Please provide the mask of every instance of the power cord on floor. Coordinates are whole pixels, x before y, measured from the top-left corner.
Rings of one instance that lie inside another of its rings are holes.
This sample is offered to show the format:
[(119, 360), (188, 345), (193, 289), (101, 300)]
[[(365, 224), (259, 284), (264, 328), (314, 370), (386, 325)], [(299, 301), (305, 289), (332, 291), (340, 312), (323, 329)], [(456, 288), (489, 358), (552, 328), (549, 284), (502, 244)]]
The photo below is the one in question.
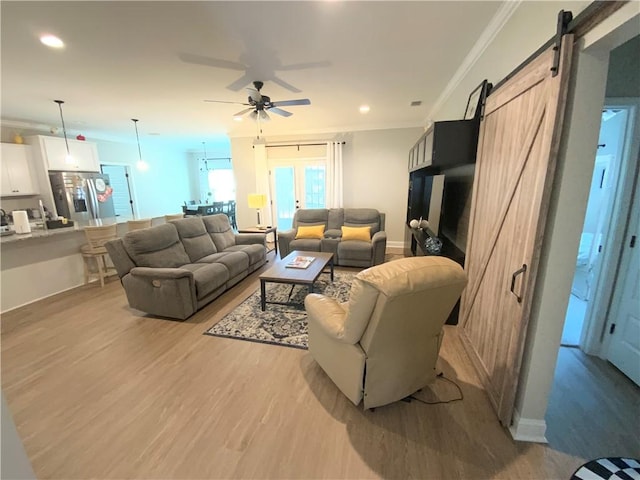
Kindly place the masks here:
[(440, 378), (447, 381), (452, 384), (456, 387), (459, 393), (459, 398), (455, 398), (450, 400), (443, 401), (429, 402), (418, 398), (413, 395), (411, 395), (402, 400), (409, 402), (412, 400), (428, 405), (445, 404), (463, 400), (464, 396), (462, 391), (458, 384), (444, 376), (443, 372), (437, 374), (437, 378)]

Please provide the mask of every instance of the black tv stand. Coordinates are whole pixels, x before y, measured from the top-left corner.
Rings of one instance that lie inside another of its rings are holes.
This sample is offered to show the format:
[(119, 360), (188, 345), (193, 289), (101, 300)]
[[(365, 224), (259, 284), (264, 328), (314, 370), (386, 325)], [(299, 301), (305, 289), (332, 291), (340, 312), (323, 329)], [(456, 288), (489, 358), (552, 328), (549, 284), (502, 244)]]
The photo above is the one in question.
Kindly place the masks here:
[[(429, 236), (424, 230), (407, 227), (411, 232), (411, 244), (410, 249), (413, 256), (427, 256), (431, 255), (426, 249), (425, 242)], [(464, 252), (457, 247), (453, 242), (446, 237), (438, 237), (442, 242), (442, 248), (439, 255), (449, 258), (464, 267), (465, 256)], [(457, 325), (459, 312), (460, 301), (458, 301), (454, 307), (446, 322), (447, 325)]]

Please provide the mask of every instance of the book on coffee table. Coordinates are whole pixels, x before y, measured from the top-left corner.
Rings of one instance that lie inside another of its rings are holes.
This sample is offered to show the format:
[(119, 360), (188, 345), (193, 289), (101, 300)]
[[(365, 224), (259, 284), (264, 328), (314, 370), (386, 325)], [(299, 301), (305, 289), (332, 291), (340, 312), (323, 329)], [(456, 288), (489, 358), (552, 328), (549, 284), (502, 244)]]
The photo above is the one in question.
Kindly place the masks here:
[(305, 269), (313, 262), (315, 258), (310, 256), (296, 256), (292, 261), (286, 264), (286, 268), (292, 268)]

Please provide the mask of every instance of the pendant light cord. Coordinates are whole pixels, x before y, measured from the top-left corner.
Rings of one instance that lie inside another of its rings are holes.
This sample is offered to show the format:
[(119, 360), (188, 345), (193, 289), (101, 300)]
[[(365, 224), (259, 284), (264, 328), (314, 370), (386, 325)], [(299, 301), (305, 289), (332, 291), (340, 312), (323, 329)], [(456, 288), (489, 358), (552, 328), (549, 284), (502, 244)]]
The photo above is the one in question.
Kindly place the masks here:
[(65, 142), (68, 157), (69, 155), (70, 157), (70, 152), (68, 142), (65, 124), (63, 116), (62, 108), (62, 104), (65, 102), (61, 100), (54, 100), (54, 102), (58, 104), (60, 113), (63, 131)]
[(138, 119), (132, 119), (132, 120), (134, 123), (136, 134), (137, 143), (139, 154), (139, 158), (140, 162), (142, 162), (141, 149), (140, 145), (138, 132), (137, 125)]

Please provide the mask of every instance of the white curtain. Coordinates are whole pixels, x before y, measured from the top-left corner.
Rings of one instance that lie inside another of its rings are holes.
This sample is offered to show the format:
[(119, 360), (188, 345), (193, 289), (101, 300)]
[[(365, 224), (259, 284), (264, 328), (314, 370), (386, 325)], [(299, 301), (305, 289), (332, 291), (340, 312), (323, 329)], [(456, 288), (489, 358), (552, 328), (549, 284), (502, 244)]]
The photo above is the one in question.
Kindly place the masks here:
[(343, 207), (343, 177), (342, 154), (342, 142), (327, 142), (327, 203), (326, 208), (339, 208)]

